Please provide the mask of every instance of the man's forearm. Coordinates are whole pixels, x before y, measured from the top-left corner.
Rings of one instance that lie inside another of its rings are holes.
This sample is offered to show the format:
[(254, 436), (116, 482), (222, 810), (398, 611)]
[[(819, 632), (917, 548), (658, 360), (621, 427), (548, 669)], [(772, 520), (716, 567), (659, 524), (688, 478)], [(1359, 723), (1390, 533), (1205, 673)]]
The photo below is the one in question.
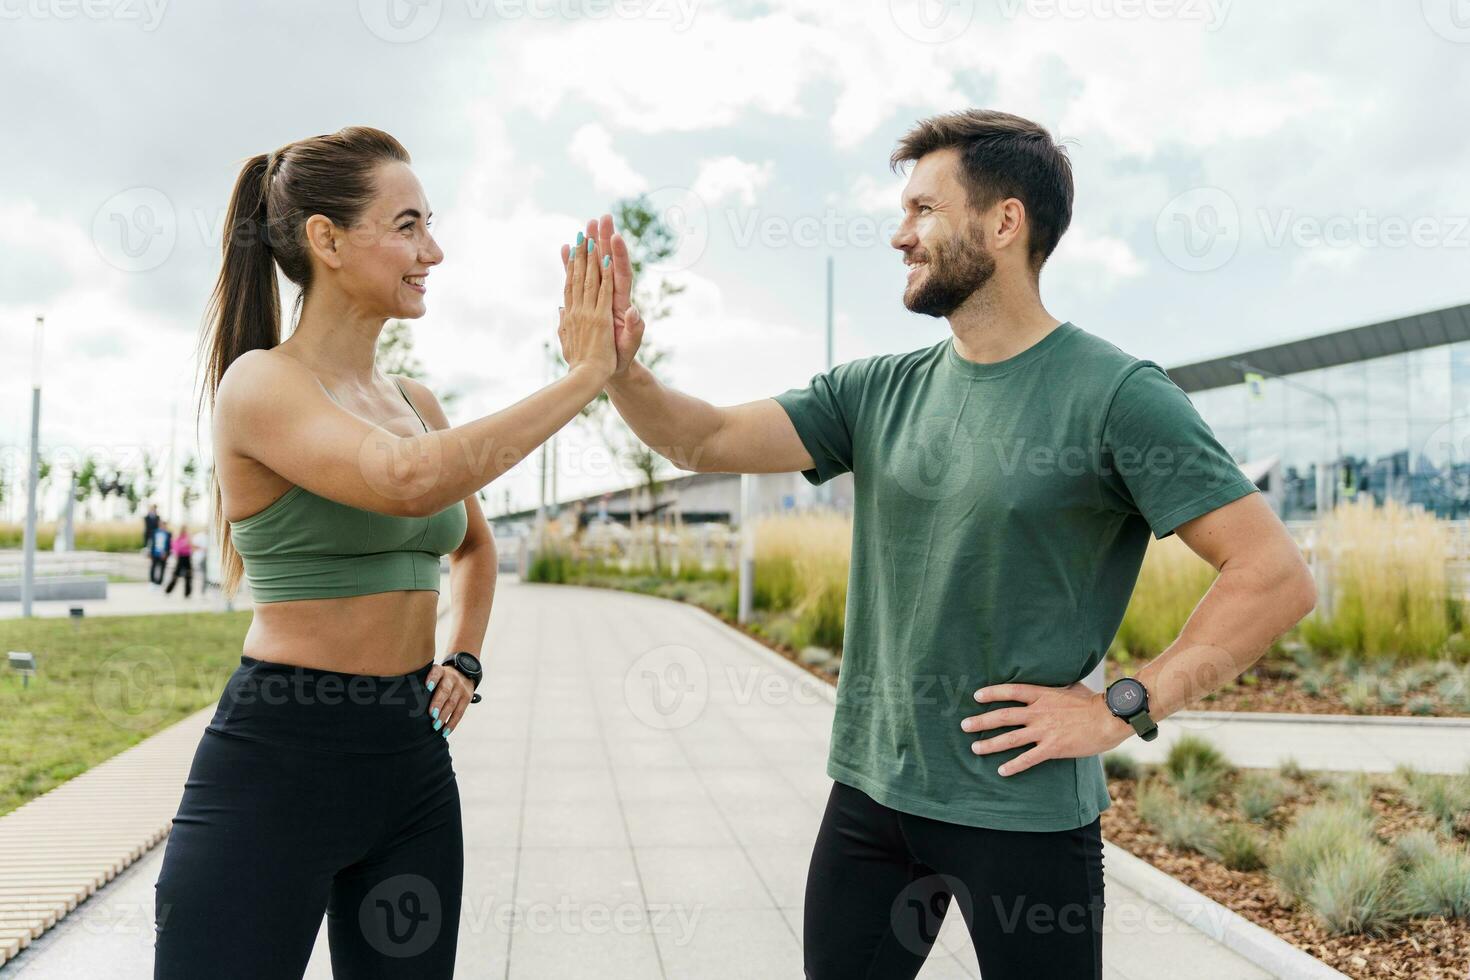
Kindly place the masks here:
[(1276, 641), (1312, 610), (1315, 599), (1315, 586), (1298, 559), (1288, 556), (1262, 567), (1226, 565), (1189, 619), (1177, 640), (1136, 674), (1148, 691), (1150, 716), (1157, 722), (1223, 686), (1250, 666)]
[(609, 380), (606, 389), (616, 410), (643, 443), (682, 469), (699, 471), (702, 462), (708, 464), (707, 443), (720, 428), (722, 420), (718, 409), (707, 402), (665, 386), (645, 367), (634, 359), (625, 374)]

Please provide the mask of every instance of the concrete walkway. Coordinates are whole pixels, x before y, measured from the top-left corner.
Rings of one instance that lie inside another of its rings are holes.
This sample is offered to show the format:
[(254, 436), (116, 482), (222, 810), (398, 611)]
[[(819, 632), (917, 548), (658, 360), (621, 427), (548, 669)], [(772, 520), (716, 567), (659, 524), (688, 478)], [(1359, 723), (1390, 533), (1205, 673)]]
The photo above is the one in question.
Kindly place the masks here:
[(1470, 770), (1470, 718), (1436, 718), (1182, 711), (1160, 723), (1160, 736), (1149, 744), (1132, 738), (1119, 748), (1141, 762), (1162, 762), (1172, 742), (1185, 735), (1193, 735), (1215, 744), (1235, 766), (1271, 769), (1290, 757), (1309, 770), (1388, 772), (1403, 764), (1431, 773), (1464, 773)]
[[(33, 615), (39, 618), (66, 618), (71, 607), (80, 606), (87, 617), (198, 612), (223, 612), (229, 609), (248, 610), (252, 604), (248, 587), (242, 587), (232, 606), (226, 604), (222, 592), (213, 587), (201, 595), (196, 578), (194, 595), (186, 599), (182, 596), (183, 582), (179, 583), (170, 595), (155, 589), (147, 582), (109, 582), (107, 599), (75, 600), (37, 600), (33, 602)], [(0, 620), (21, 618), (21, 602), (0, 602)]]
[[(801, 976), (800, 932), (807, 861), (829, 787), (823, 768), (833, 708), (814, 680), (696, 608), (629, 594), (505, 582), (497, 598), (489, 642), (487, 696), (451, 740), (466, 819), (466, 873), (459, 960), (462, 977), (569, 978), (769, 979)], [(3, 978), (151, 977), (153, 885), (164, 849), (156, 848), (0, 970)], [(1197, 930), (1110, 880), (1107, 895), (1106, 975), (1117, 980), (1175, 977), (1186, 962), (1191, 978), (1233, 980), (1268, 976)], [(924, 979), (978, 977), (974, 955), (955, 913), (921, 974)], [(307, 977), (330, 977), (325, 945), (320, 938)]]

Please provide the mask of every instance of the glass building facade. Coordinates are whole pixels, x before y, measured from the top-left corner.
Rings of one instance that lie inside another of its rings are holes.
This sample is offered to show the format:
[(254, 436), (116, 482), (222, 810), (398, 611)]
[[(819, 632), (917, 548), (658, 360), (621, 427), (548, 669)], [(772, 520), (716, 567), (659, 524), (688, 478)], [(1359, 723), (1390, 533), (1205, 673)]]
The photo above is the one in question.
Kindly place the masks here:
[[(1284, 519), (1312, 519), (1317, 515), (1319, 474), (1331, 474), (1318, 465), (1338, 463), (1339, 500), (1368, 494), (1379, 503), (1389, 499), (1419, 506), (1447, 518), (1470, 518), (1470, 339), (1455, 341), (1305, 370), (1280, 370), (1293, 360), (1283, 347), (1216, 360), (1202, 381), (1218, 380), (1230, 373), (1240, 382), (1202, 388), (1176, 377), (1229, 452), (1241, 463), (1261, 465), (1274, 458), (1279, 461), (1278, 486), (1271, 488)], [(1252, 360), (1276, 362), (1275, 371)], [(1331, 349), (1319, 343), (1315, 350)]]

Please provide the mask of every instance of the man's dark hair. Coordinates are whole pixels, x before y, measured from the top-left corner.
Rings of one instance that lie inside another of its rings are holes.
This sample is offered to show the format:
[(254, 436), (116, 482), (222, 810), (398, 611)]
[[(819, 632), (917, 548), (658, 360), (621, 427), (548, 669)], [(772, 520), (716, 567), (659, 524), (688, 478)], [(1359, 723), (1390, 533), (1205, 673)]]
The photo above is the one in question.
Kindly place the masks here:
[(952, 147), (959, 151), (961, 177), (971, 206), (979, 211), (1012, 196), (1024, 203), (1029, 231), (1029, 256), (1033, 271), (1037, 271), (1051, 254), (1070, 223), (1074, 190), (1069, 158), (1044, 127), (1021, 117), (993, 110), (971, 109), (937, 115), (920, 120), (898, 143), (891, 157), (891, 167), (897, 172), (903, 163), (915, 161), (934, 151)]

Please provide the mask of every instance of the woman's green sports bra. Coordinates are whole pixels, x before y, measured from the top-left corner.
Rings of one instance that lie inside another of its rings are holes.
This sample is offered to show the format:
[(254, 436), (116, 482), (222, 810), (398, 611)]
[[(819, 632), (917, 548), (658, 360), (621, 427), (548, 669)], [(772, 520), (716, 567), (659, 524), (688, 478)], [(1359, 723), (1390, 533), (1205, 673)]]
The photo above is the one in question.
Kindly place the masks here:
[[(265, 508), (230, 525), (233, 543), (242, 558), (245, 576), (256, 602), (342, 597), (401, 590), (439, 590), (441, 557), (457, 548), (467, 533), (467, 513), (463, 500), (428, 517), (395, 517), (349, 506), (317, 495), (296, 484)], [(399, 385), (400, 393), (428, 432), (428, 428)]]

